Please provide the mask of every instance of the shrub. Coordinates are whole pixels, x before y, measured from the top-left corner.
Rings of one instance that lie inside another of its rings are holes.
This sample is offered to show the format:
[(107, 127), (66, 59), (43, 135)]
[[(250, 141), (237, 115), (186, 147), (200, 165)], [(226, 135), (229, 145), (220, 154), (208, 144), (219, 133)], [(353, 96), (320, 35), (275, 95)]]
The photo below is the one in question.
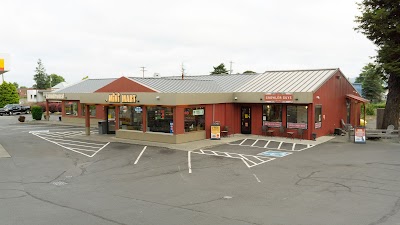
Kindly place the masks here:
[(37, 106), (32, 106), (31, 108), (32, 118), (36, 120), (41, 120), (43, 112), (42, 108), (43, 107), (39, 106), (35, 105)]
[[(57, 112), (61, 112), (61, 103), (54, 102), (50, 102), (49, 105), (49, 111), (52, 113)], [(45, 102), (41, 102), (41, 103), (36, 104), (42, 108), (42, 112), (45, 112), (46, 110), (46, 104)]]
[(366, 104), (366, 114), (369, 115), (375, 115), (375, 108), (373, 104)]

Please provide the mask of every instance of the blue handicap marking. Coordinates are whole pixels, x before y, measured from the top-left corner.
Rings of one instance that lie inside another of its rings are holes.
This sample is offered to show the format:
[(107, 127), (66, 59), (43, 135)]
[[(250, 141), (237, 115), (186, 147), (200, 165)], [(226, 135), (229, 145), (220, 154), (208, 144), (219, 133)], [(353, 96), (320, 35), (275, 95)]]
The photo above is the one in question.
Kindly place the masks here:
[(289, 152), (285, 152), (277, 151), (266, 151), (258, 154), (259, 155), (270, 157), (284, 157), (293, 153)]

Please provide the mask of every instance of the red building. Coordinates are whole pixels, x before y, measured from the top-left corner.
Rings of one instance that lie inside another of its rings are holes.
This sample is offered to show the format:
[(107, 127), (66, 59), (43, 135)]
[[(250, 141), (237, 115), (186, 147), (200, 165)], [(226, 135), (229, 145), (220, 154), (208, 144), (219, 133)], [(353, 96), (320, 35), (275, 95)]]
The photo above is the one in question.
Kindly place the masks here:
[(47, 101), (58, 100), (63, 102), (63, 121), (82, 123), (86, 121), (87, 131), (90, 124), (96, 123), (101, 120), (106, 120), (107, 133), (116, 133), (116, 137), (133, 139), (175, 143), (179, 143), (208, 138), (211, 136), (211, 125), (217, 121), (223, 129), (227, 127), (229, 134), (237, 133), (262, 135), (264, 131), (268, 130), (270, 135), (279, 136), (292, 136), (298, 138), (313, 139), (313, 132), (317, 137), (332, 134), (335, 128), (342, 127), (341, 120), (354, 126), (359, 125), (360, 117), (360, 105), (368, 101), (361, 97), (339, 69), (324, 69), (320, 70), (270, 71), (261, 74), (188, 76), (183, 79), (176, 77), (153, 78), (123, 77), (116, 79), (89, 79), (51, 93), (47, 95)]

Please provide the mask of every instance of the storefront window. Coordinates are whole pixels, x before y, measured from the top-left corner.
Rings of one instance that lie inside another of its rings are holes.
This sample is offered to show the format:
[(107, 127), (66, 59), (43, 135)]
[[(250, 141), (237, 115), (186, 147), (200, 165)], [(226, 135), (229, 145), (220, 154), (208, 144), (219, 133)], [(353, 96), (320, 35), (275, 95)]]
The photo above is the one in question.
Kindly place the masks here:
[(315, 108), (315, 129), (318, 129), (322, 127), (322, 107), (321, 105), (317, 105)]
[(147, 121), (148, 127), (147, 131), (156, 132), (173, 133), (173, 111), (172, 107), (160, 107), (156, 106), (158, 107), (147, 107)]
[(205, 113), (204, 108), (200, 108), (185, 108), (184, 112), (185, 132), (187, 132), (203, 130), (205, 129)]
[(119, 124), (120, 122), (120, 129), (132, 130), (136, 130), (140, 131), (144, 130), (142, 128), (142, 107), (138, 106), (121, 106), (120, 109)]
[(282, 105), (278, 104), (269, 104), (267, 105), (263, 105), (263, 125), (265, 125), (269, 127), (281, 127), (282, 123)]
[(296, 128), (307, 129), (307, 124), (308, 120), (307, 111), (308, 107), (306, 106), (298, 106), (288, 105), (287, 108), (287, 128)]
[(65, 110), (65, 114), (71, 116), (77, 116), (78, 114), (78, 102), (64, 102)]
[[(89, 107), (90, 117), (95, 117), (96, 115), (96, 106), (94, 105), (90, 105)], [(85, 116), (86, 112), (86, 109), (85, 104), (81, 104), (81, 108), (82, 116)]]

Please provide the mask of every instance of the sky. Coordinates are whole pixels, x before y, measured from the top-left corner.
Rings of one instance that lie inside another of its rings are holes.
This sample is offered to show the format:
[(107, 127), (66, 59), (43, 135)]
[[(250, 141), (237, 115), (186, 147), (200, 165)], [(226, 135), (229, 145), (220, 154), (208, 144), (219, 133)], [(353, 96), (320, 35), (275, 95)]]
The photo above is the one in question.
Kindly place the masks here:
[(286, 0), (282, 1), (272, 0), (201, 0), (148, 0), (144, 1), (130, 0), (123, 1), (83, 0), (56, 1), (52, 0), (0, 0), (1, 13), (0, 52), (9, 54), (8, 67), (10, 71), (4, 75), (6, 82), (16, 82), (21, 86), (32, 86), (38, 59), (41, 59), (47, 73), (61, 75), (69, 83), (76, 83), (86, 76), (90, 78), (105, 78), (127, 76), (142, 77), (141, 67), (146, 67), (145, 77), (152, 77), (156, 72), (162, 76), (180, 76), (182, 64), (187, 75), (205, 75), (213, 71), (213, 67), (223, 62), (228, 70), (232, 61), (232, 73), (240, 73), (250, 70), (261, 73), (270, 70), (278, 70), (340, 68), (346, 77), (357, 77), (363, 66), (372, 61), (371, 57), (376, 54), (376, 47), (362, 34), (355, 31), (355, 16), (360, 14), (355, 0)]

